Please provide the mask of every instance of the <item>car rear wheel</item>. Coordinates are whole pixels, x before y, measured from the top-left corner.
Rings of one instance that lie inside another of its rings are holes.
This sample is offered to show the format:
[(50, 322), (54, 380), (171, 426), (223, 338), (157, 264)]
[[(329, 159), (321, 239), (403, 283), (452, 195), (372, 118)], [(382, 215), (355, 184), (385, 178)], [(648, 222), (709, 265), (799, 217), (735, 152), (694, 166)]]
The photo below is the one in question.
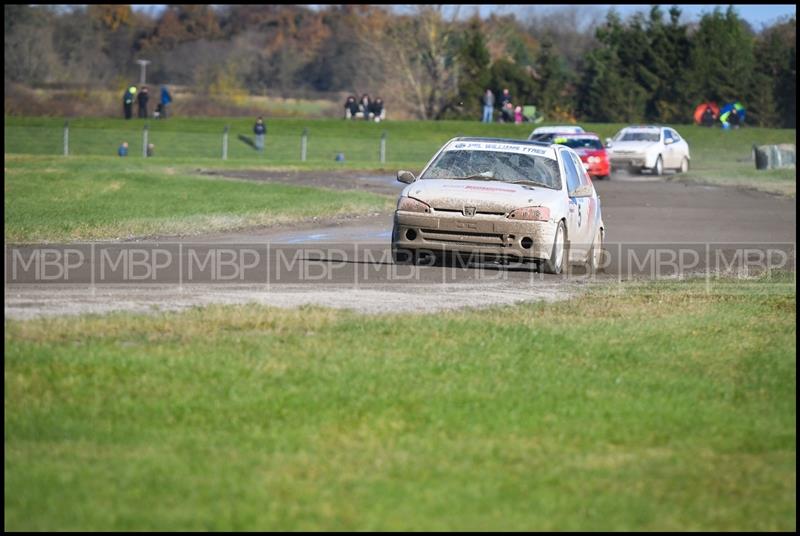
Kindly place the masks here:
[(663, 161), (661, 156), (658, 156), (654, 168), (652, 168), (652, 171), (655, 176), (661, 176), (663, 173)]
[(554, 239), (550, 257), (543, 265), (545, 273), (560, 274), (562, 271), (565, 258), (565, 238), (566, 232), (564, 222), (560, 221)]
[(684, 173), (688, 172), (689, 168), (689, 162), (688, 158), (684, 157), (682, 160), (681, 165), (679, 169), (679, 173)]

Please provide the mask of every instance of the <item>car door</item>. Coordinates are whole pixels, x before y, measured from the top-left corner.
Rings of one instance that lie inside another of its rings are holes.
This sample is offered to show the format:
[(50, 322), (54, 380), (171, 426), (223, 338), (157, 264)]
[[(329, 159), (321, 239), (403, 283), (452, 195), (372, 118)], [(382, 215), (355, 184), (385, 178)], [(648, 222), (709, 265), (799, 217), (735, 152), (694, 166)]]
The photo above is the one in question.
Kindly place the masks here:
[[(594, 236), (596, 209), (596, 194), (589, 197), (583, 197), (577, 198), (578, 202), (579, 218), (579, 246), (575, 248), (576, 253), (583, 252), (579, 260), (583, 258), (591, 245)], [(583, 167), (581, 159), (573, 152), (571, 156), (578, 172), (580, 184), (582, 186), (590, 186), (594, 193), (594, 188), (590, 177), (587, 170)]]
[(585, 255), (583, 248), (587, 240), (588, 230), (590, 226), (588, 219), (589, 198), (583, 197), (573, 197), (569, 194), (587, 182), (582, 178), (585, 174), (579, 158), (569, 150), (561, 149), (561, 155), (567, 177), (568, 195), (568, 200), (569, 205), (567, 221), (567, 232), (570, 245), (570, 261), (581, 260)]
[(678, 149), (675, 140), (670, 129), (664, 129), (663, 134), (664, 139), (663, 162), (664, 168), (673, 168), (677, 167), (678, 155), (677, 157)]
[(675, 130), (671, 130), (672, 136), (675, 141), (677, 161), (675, 167), (679, 168), (684, 157), (688, 159), (689, 157), (689, 151), (688, 144)]

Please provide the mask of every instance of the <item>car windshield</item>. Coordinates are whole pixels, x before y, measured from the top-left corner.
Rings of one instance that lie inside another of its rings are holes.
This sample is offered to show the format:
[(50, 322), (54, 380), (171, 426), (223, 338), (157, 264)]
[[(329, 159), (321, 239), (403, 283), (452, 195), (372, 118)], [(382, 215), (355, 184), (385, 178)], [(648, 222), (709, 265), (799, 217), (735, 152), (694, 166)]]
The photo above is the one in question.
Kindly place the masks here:
[(555, 142), (559, 144), (567, 146), (573, 149), (603, 149), (603, 145), (598, 138), (586, 137), (576, 137), (572, 138), (566, 137), (560, 138), (556, 137)]
[(620, 137), (618, 141), (639, 141), (658, 142), (660, 138), (659, 132), (637, 131), (627, 131)]
[(557, 162), (543, 156), (510, 152), (475, 150), (453, 150), (442, 152), (420, 179), (455, 179), (490, 180), (517, 183), (528, 183), (554, 189), (561, 189), (560, 175)]

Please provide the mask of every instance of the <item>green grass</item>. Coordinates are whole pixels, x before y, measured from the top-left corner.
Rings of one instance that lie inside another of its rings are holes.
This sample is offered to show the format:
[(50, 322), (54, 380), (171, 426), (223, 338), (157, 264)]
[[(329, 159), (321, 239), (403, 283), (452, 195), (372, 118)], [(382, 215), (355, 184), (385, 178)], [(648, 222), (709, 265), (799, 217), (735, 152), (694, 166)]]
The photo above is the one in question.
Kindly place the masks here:
[(317, 217), (330, 217), (388, 210), (394, 203), (390, 198), (363, 192), (344, 192), (278, 184), (264, 184), (214, 179), (195, 175), (196, 166), (173, 167), (140, 159), (116, 160), (100, 157), (7, 156), (4, 187), (5, 241), (19, 243), (62, 240), (67, 241), (135, 237), (153, 235), (191, 234), (282, 223)]
[[(237, 184), (197, 177), (197, 169), (378, 169), (388, 172), (403, 168), (418, 172), (444, 142), (457, 135), (526, 138), (530, 125), (483, 124), (479, 122), (386, 122), (378, 124), (361, 121), (280, 119), (268, 119), (267, 151), (261, 156), (237, 137), (251, 134), (252, 122), (247, 119), (194, 119), (178, 118), (150, 122), (149, 140), (157, 145), (155, 158), (141, 158), (142, 121), (114, 119), (80, 119), (70, 121), (70, 157), (56, 156), (63, 151), (61, 119), (5, 117), (5, 241), (73, 240), (213, 231), (280, 222), (312, 215), (323, 216), (388, 209), (392, 203), (383, 197), (273, 185)], [(731, 132), (692, 126), (679, 126), (679, 130), (689, 141), (693, 158), (691, 172), (671, 179), (736, 185), (795, 196), (795, 170), (756, 171), (750, 157), (753, 143), (795, 142), (795, 130), (744, 128)], [(623, 124), (585, 125), (605, 138), (614, 134)], [(300, 162), (300, 137), (304, 129), (308, 130), (308, 161)], [(229, 160), (221, 160), (222, 133), (229, 124)], [(130, 142), (130, 156), (122, 160), (114, 155), (122, 139)], [(387, 134), (387, 162), (379, 163), (380, 135)], [(337, 152), (345, 154), (345, 163), (333, 162)]]
[(599, 289), (569, 302), (438, 314), (366, 317), (322, 309), (279, 310), (252, 306), (217, 306), (181, 313), (7, 321), (5, 332), (5, 530), (643, 530), (796, 530), (796, 288), (791, 279), (781, 282), (711, 282), (652, 283)]
[[(252, 136), (252, 120), (240, 118), (176, 118), (165, 121), (150, 121), (149, 141), (156, 145), (156, 159), (173, 163), (184, 161), (222, 163), (222, 134), (226, 125), (230, 126), (229, 159), (224, 165), (267, 166), (300, 165), (300, 141), (303, 130), (308, 129), (307, 166), (369, 167), (391, 169), (406, 167), (418, 171), (445, 141), (459, 135), (492, 136), (525, 139), (532, 129), (532, 125), (485, 124), (475, 121), (388, 121), (380, 124), (334, 119), (268, 119), (267, 152), (260, 156), (238, 139), (239, 135)], [(790, 195), (796, 194), (795, 170), (756, 171), (750, 150), (753, 144), (796, 143), (796, 131), (747, 127), (732, 131), (687, 125), (674, 125), (689, 142), (692, 156), (692, 168), (689, 174), (674, 179), (736, 185)], [(143, 121), (133, 120), (88, 118), (71, 120), (70, 146), (72, 155), (115, 156), (117, 147), (123, 139), (130, 143), (132, 159), (141, 154)], [(29, 118), (5, 117), (5, 154), (63, 154), (62, 120), (55, 118)], [(596, 132), (603, 138), (613, 136), (624, 124), (585, 124), (587, 130)], [(380, 165), (380, 136), (384, 131), (387, 135), (387, 163)], [(337, 152), (345, 155), (345, 164), (333, 163)]]

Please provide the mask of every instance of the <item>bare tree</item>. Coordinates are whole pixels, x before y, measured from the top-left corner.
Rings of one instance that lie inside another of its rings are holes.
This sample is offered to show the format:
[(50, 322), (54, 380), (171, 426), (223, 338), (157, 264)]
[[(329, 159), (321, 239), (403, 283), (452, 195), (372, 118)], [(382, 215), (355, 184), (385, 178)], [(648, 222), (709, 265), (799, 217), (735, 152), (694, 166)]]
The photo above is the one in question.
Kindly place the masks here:
[(450, 9), (447, 17), (442, 6), (416, 5), (411, 15), (400, 15), (376, 14), (372, 17), (361, 19), (358, 34), (364, 46), (371, 47), (376, 57), (386, 70), (386, 84), (384, 88), (394, 102), (410, 111), (416, 117), (422, 119), (440, 118), (458, 87), (458, 65), (455, 59), (456, 52), (455, 47), (458, 36), (458, 9)]

